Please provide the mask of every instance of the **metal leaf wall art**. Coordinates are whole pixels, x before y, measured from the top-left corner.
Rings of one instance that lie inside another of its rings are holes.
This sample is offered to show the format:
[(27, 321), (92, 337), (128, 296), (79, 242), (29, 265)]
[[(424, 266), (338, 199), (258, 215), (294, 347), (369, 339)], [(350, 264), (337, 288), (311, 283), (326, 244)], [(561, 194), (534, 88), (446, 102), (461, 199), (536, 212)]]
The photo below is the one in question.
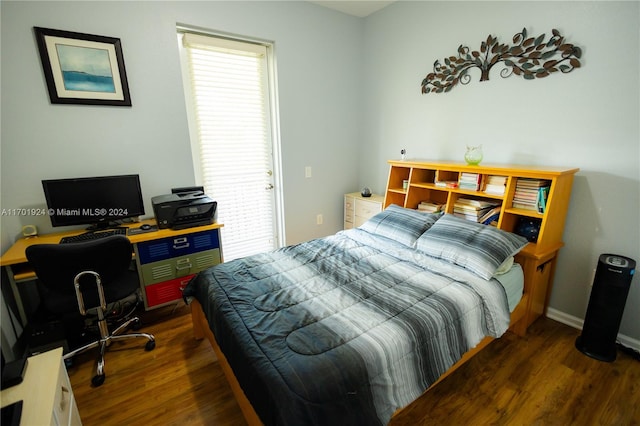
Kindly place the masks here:
[(486, 41), (481, 42), (480, 51), (472, 51), (466, 46), (460, 45), (458, 49), (458, 56), (451, 56), (444, 59), (444, 64), (436, 60), (433, 67), (433, 72), (428, 74), (421, 83), (422, 93), (444, 93), (448, 92), (459, 83), (468, 84), (471, 78), (468, 72), (473, 68), (479, 68), (481, 72), (480, 82), (489, 80), (489, 73), (492, 67), (499, 63), (503, 63), (505, 67), (500, 71), (500, 75), (505, 78), (513, 74), (523, 77), (528, 80), (546, 77), (554, 73), (568, 73), (581, 66), (580, 60), (582, 53), (580, 48), (566, 42), (563, 36), (556, 29), (552, 29), (552, 35), (549, 40), (545, 42), (545, 34), (535, 37), (528, 37), (526, 27), (521, 32), (514, 35), (512, 46), (498, 42), (497, 38), (489, 35)]

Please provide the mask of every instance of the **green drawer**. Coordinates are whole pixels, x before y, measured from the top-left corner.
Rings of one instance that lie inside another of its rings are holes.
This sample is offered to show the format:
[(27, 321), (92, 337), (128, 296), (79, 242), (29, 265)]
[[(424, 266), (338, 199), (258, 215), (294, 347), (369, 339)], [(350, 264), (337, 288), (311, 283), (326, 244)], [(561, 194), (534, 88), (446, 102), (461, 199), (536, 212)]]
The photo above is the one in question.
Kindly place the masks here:
[(147, 264), (141, 265), (141, 272), (143, 283), (146, 286), (189, 275), (194, 274), (207, 268), (221, 263), (220, 249), (219, 248), (203, 251)]

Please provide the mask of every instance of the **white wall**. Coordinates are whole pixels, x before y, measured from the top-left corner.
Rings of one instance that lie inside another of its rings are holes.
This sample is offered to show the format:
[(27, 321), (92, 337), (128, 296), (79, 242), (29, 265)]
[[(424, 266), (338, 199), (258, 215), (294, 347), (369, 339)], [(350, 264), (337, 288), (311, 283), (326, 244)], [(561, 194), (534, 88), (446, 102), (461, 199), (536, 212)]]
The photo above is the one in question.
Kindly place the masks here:
[[(139, 173), (148, 216), (153, 216), (150, 197), (168, 192), (173, 187), (194, 184), (194, 178), (176, 36), (176, 23), (274, 41), (277, 61), (287, 244), (335, 233), (342, 225), (342, 194), (357, 190), (357, 144), (360, 128), (359, 112), (363, 20), (304, 2), (145, 2), (22, 2), (2, 1), (2, 51), (1, 208), (45, 207), (41, 179), (135, 173)], [(36, 26), (121, 38), (133, 107), (50, 105), (33, 31)], [(16, 239), (23, 224), (36, 224), (42, 232), (52, 232), (48, 217), (18, 217), (2, 216), (2, 253)], [(304, 166), (313, 166), (313, 178), (304, 179)], [(324, 213), (324, 225), (316, 225), (317, 213)]]
[[(364, 135), (360, 150), (367, 153), (368, 162), (361, 162), (360, 185), (368, 184), (378, 192), (384, 189), (388, 171), (385, 160), (399, 157), (400, 149), (406, 148), (410, 157), (462, 161), (466, 145), (484, 145), (484, 163), (506, 163), (578, 167), (564, 237), (566, 246), (561, 250), (550, 305), (553, 309), (580, 319), (584, 317), (598, 255), (609, 252), (626, 255), (640, 262), (640, 111), (639, 2), (418, 2), (408, 1), (396, 3), (369, 17), (365, 25), (365, 56)], [(499, 69), (492, 69), (489, 81), (479, 82), (480, 73), (472, 73), (472, 81), (445, 94), (420, 94), (420, 82), (433, 68), (434, 60), (456, 55), (460, 43), (477, 50), (489, 34), (508, 44), (525, 25), (530, 35), (549, 34), (554, 27), (572, 43), (583, 49), (582, 67), (568, 74), (531, 81), (515, 76), (505, 79), (499, 77)], [(632, 283), (620, 331), (640, 344), (640, 280), (636, 277)]]
[[(581, 167), (575, 184), (550, 307), (580, 319), (584, 316), (594, 267), (600, 253), (613, 252), (640, 260), (639, 44), (639, 2), (398, 2), (362, 20), (303, 2), (22, 2), (2, 1), (1, 128), (1, 208), (44, 206), (41, 178), (140, 172), (149, 216), (151, 196), (194, 182), (175, 36), (176, 22), (276, 41), (288, 244), (335, 232), (342, 224), (342, 194), (368, 185), (376, 192), (383, 192), (388, 170), (386, 162), (405, 147), (411, 157), (461, 161), (466, 144), (484, 144), (485, 162)], [(133, 105), (129, 108), (50, 105), (32, 30), (33, 25), (117, 37), (122, 40)], [(446, 95), (420, 95), (420, 83), (435, 61), (454, 54), (461, 43), (475, 50), (490, 33), (506, 43), (525, 25), (530, 34), (549, 33), (554, 27), (584, 51), (583, 67), (571, 73), (528, 82), (520, 78), (501, 79), (494, 69), (490, 81), (458, 87)], [(634, 278), (620, 332), (640, 341), (640, 282)], [(23, 223), (35, 223), (47, 232), (48, 218), (1, 217), (2, 253), (17, 236)], [(313, 166), (313, 178), (304, 180), (304, 166)], [(316, 213), (324, 213), (324, 226), (315, 225)]]

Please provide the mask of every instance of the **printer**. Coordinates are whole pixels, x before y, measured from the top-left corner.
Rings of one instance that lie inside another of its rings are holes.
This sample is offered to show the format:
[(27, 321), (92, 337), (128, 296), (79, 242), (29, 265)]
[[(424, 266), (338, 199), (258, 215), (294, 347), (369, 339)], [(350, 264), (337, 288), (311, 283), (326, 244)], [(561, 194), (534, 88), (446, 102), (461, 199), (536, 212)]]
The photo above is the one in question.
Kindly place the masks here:
[(152, 197), (152, 204), (158, 228), (182, 229), (210, 224), (214, 222), (217, 205), (217, 203), (202, 192), (198, 191), (191, 192), (180, 192)]

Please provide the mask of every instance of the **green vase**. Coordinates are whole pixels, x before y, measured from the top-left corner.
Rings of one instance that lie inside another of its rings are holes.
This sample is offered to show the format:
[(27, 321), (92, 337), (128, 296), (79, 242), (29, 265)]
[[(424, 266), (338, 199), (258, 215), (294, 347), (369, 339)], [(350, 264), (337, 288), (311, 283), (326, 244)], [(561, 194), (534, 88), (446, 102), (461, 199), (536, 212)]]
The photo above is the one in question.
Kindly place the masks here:
[(483, 158), (482, 145), (474, 147), (467, 146), (467, 149), (464, 158), (468, 165), (477, 165), (481, 162)]

